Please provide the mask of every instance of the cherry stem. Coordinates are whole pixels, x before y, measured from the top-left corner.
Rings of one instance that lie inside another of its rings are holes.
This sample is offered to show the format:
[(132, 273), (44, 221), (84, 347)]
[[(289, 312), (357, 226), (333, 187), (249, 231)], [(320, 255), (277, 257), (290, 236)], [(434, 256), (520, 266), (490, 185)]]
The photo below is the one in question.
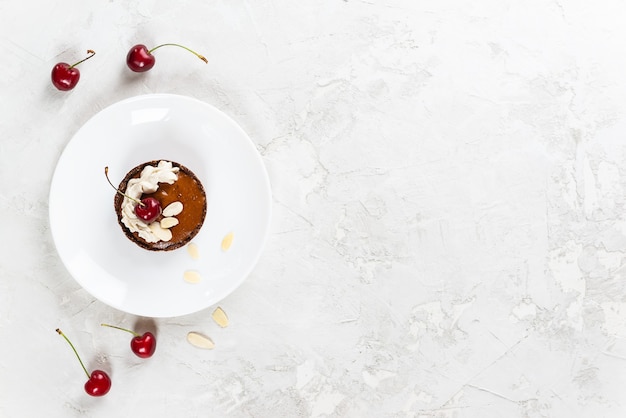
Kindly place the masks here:
[(104, 168), (105, 172), (105, 176), (110, 185), (116, 190), (116, 192), (125, 197), (135, 202), (144, 208), (145, 204), (144, 203), (123, 193), (117, 188), (113, 185), (108, 176), (108, 166)]
[(123, 328), (116, 326), (108, 324), (102, 323), (101, 326), (103, 326), (108, 327), (120, 330), (125, 331), (134, 335), (135, 336), (139, 336), (141, 335), (137, 333), (128, 329)]
[(91, 377), (89, 373), (83, 363), (77, 351), (72, 343), (67, 337), (61, 330), (57, 328), (56, 332), (64, 338), (69, 344), (73, 350), (82, 367), (86, 374), (88, 379)]
[(171, 43), (165, 43), (167, 44), (162, 44), (155, 47), (148, 51), (148, 53), (151, 53), (157, 49), (163, 46), (176, 46), (184, 49), (192, 53), (206, 63), (208, 63), (208, 60), (202, 55), (194, 51), (189, 48), (179, 44)]
[(89, 49), (88, 51), (87, 49), (87, 53), (90, 54), (89, 56), (71, 65), (69, 68), (72, 68), (85, 61), (91, 58), (96, 54), (94, 50)]

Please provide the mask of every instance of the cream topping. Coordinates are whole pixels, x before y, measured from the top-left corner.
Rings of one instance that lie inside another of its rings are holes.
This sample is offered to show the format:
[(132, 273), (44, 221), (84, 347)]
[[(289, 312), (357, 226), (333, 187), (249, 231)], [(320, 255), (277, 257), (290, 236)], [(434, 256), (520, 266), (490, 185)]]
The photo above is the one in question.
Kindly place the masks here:
[[(145, 166), (142, 171), (140, 177), (129, 180), (126, 189), (124, 193), (132, 198), (139, 200), (143, 194), (149, 194), (157, 191), (159, 183), (173, 184), (178, 178), (179, 167), (173, 167), (172, 162), (164, 161), (160, 161), (156, 167), (149, 165)], [(134, 210), (137, 203), (130, 199), (124, 197), (121, 207), (122, 215), (122, 221), (127, 228), (132, 232), (137, 232), (139, 236), (147, 242), (152, 243), (160, 241), (159, 237), (154, 233), (150, 226), (136, 216)]]

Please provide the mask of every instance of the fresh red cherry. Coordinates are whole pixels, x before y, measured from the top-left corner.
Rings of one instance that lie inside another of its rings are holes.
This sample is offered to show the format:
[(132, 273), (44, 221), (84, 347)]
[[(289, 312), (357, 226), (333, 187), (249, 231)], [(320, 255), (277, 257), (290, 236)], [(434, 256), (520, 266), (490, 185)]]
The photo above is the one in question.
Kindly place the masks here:
[(84, 388), (86, 392), (90, 395), (96, 397), (105, 395), (110, 390), (111, 384), (111, 380), (107, 374), (103, 371), (99, 370), (94, 370), (91, 374), (89, 380), (85, 383)]
[(160, 202), (156, 199), (152, 197), (148, 197), (141, 200), (140, 204), (136, 204), (134, 211), (138, 218), (139, 218), (148, 224), (156, 220), (161, 213), (161, 206)]
[(151, 69), (155, 64), (155, 58), (151, 53), (162, 46), (176, 46), (184, 49), (192, 53), (205, 62), (208, 63), (208, 61), (205, 57), (190, 49), (182, 45), (171, 43), (165, 43), (157, 46), (149, 50), (144, 44), (138, 44), (132, 47), (127, 54), (126, 61), (129, 68), (135, 72), (145, 72)]
[(149, 223), (153, 222), (161, 213), (161, 205), (159, 201), (154, 198), (150, 197), (145, 198), (140, 201), (140, 200), (131, 197), (123, 193), (118, 189), (114, 186), (108, 177), (108, 167), (105, 167), (105, 176), (110, 185), (115, 189), (117, 193), (137, 203), (134, 209), (134, 211), (138, 218), (142, 219), (144, 222)]
[(77, 84), (80, 78), (80, 73), (76, 66), (94, 56), (95, 52), (91, 49), (86, 52), (90, 55), (82, 60), (70, 65), (66, 63), (57, 63), (52, 70), (51, 77), (53, 85), (59, 90), (66, 91), (73, 89)]
[(126, 61), (128, 66), (132, 71), (137, 72), (144, 72), (150, 70), (155, 64), (155, 58), (147, 48), (145, 45), (139, 44), (131, 48), (127, 55)]
[(88, 378), (88, 379), (84, 386), (84, 389), (87, 394), (97, 397), (102, 396), (109, 392), (111, 385), (111, 379), (103, 370), (94, 370), (90, 375), (83, 363), (74, 346), (65, 334), (57, 327), (56, 332), (64, 338), (68, 343), (70, 345)]
[(134, 335), (130, 343), (131, 350), (140, 358), (147, 358), (151, 357), (154, 353), (156, 349), (156, 339), (154, 335), (150, 332), (146, 332), (142, 335), (130, 330), (112, 325), (106, 324), (100, 324), (103, 326), (109, 327), (128, 332)]
[(51, 76), (52, 82), (54, 86), (58, 89), (62, 91), (68, 91), (74, 88), (77, 84), (80, 78), (80, 73), (78, 68), (72, 67), (66, 63), (57, 63), (53, 68)]
[(132, 350), (138, 357), (143, 358), (147, 358), (151, 357), (154, 353), (156, 349), (156, 338), (151, 332), (147, 332), (142, 335), (137, 335), (132, 338), (130, 345)]

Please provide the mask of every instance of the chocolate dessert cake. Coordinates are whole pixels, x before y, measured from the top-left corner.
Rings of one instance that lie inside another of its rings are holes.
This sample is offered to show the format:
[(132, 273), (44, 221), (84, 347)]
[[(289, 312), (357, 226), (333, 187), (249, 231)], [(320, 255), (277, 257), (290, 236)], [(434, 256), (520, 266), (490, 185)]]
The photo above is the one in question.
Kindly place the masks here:
[[(130, 170), (120, 184), (118, 189), (128, 197), (115, 193), (114, 206), (118, 218), (118, 222), (127, 237), (142, 248), (153, 251), (170, 251), (181, 247), (193, 239), (202, 227), (207, 211), (207, 204), (205, 191), (200, 181), (193, 172), (181, 164), (165, 160), (155, 160), (141, 164)], [(134, 208), (139, 204), (128, 196), (135, 198), (140, 201), (149, 198), (155, 198), (160, 204), (160, 213), (154, 221), (147, 223), (138, 217)]]

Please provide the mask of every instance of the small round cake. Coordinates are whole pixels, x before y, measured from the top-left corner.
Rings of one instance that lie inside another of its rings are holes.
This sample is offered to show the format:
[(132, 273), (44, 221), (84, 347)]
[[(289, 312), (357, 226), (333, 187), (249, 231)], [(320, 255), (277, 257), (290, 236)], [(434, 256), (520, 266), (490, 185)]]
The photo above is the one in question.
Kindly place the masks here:
[[(113, 201), (119, 224), (127, 237), (138, 246), (151, 251), (171, 251), (185, 245), (195, 237), (202, 227), (207, 211), (206, 193), (200, 181), (194, 173), (186, 167), (178, 163), (166, 160), (155, 160), (141, 164), (130, 170), (117, 188), (123, 195), (117, 192)], [(138, 217), (135, 211), (138, 202), (148, 198), (155, 198), (160, 204), (159, 216), (149, 223)]]

